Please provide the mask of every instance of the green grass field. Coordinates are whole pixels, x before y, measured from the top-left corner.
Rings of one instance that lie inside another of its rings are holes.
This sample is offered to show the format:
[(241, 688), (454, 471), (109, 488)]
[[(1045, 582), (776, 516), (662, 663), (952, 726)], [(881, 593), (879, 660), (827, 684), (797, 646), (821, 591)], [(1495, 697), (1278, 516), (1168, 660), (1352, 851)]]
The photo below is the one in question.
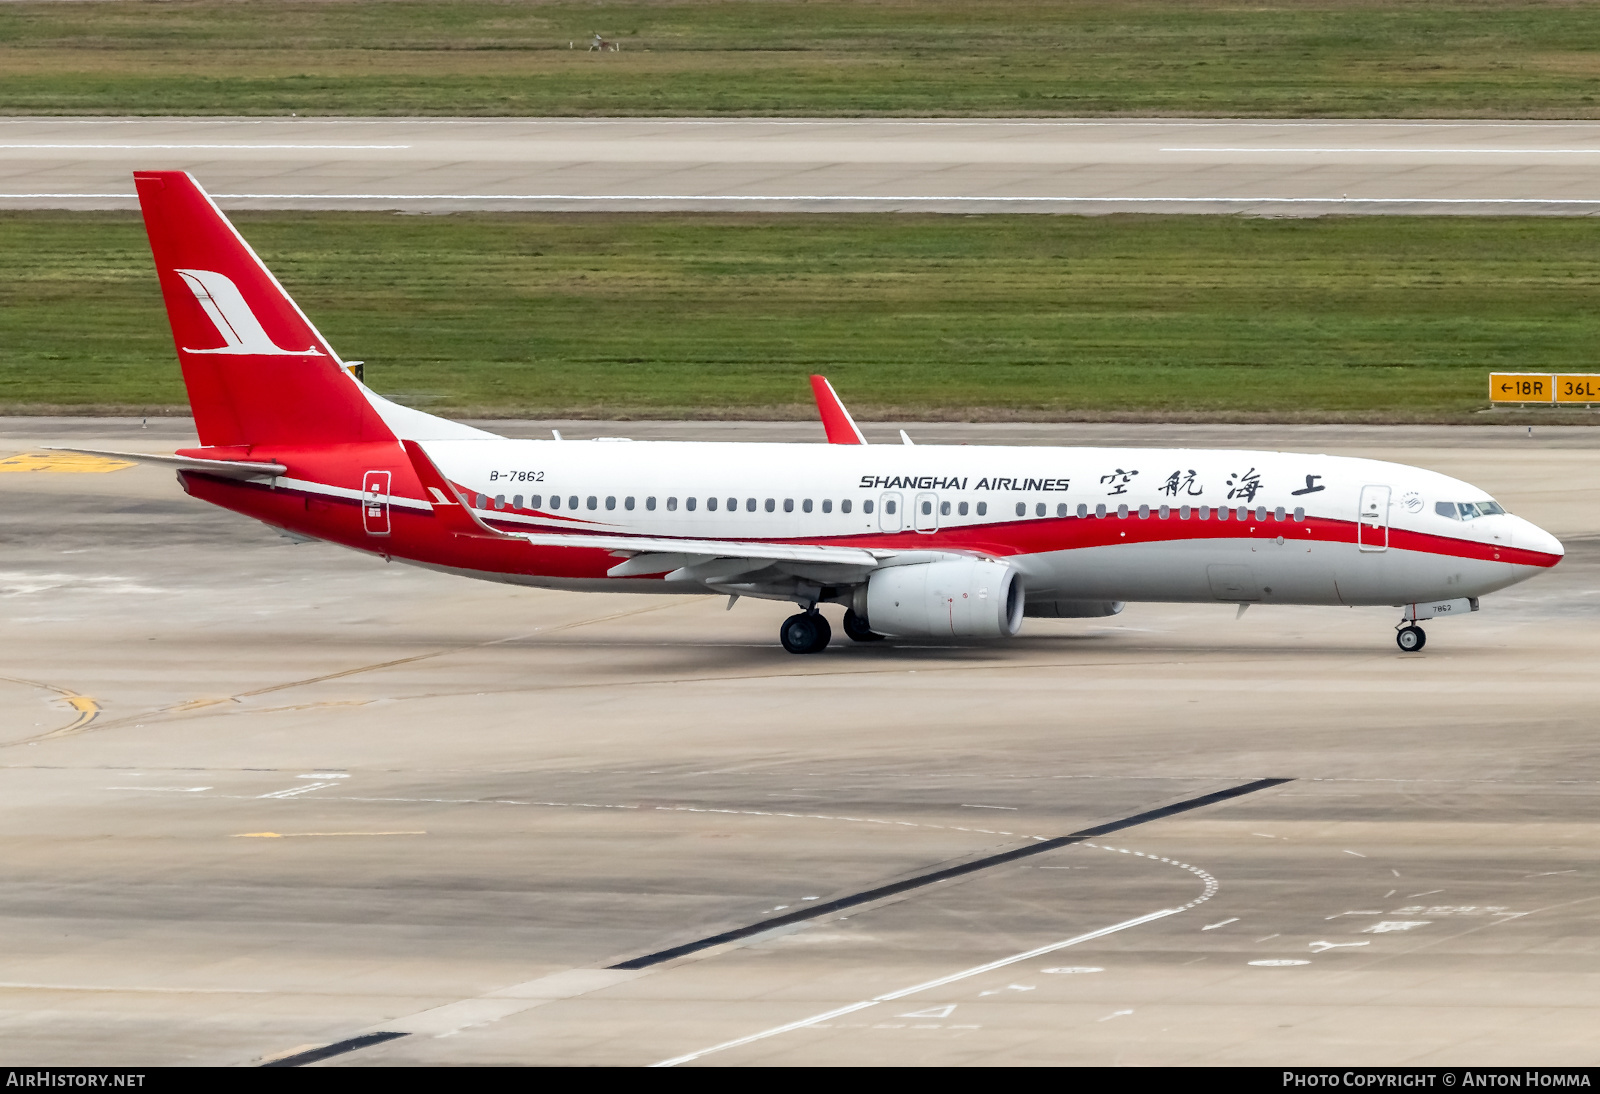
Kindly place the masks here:
[[(1600, 220), (1560, 218), (1331, 218), (1279, 220), (1201, 217), (555, 215), (319, 213), (237, 213), (239, 227), (344, 357), (364, 360), (374, 388), (444, 414), (700, 417), (810, 414), (807, 373), (825, 372), (861, 417), (1145, 417), (1194, 420), (1463, 421), (1478, 417), (1491, 369), (1588, 371), (1600, 364)], [(185, 399), (141, 225), (134, 214), (0, 213), (0, 409), (164, 407)]]
[[(1600, 23), (1593, 4), (1563, 0), (1273, 0), (1247, 5), (1211, 0), (555, 0), (548, 2), (313, 0), (124, 0), (112, 3), (0, 3), (0, 111), (11, 113), (470, 115), (1087, 115), (1120, 114), (1390, 117), (1595, 117), (1600, 114)], [(621, 40), (619, 53), (586, 53), (583, 42), (596, 31)]]

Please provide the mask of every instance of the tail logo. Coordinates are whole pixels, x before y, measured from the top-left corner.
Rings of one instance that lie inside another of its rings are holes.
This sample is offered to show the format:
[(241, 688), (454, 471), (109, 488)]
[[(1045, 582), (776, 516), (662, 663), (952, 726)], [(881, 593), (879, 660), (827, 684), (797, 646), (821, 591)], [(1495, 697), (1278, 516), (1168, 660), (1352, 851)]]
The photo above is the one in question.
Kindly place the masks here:
[(180, 275), (226, 344), (214, 349), (185, 349), (185, 352), (205, 354), (309, 356), (324, 356), (316, 347), (296, 351), (282, 348), (276, 345), (265, 331), (233, 281), (222, 273), (202, 270), (178, 269), (176, 273)]

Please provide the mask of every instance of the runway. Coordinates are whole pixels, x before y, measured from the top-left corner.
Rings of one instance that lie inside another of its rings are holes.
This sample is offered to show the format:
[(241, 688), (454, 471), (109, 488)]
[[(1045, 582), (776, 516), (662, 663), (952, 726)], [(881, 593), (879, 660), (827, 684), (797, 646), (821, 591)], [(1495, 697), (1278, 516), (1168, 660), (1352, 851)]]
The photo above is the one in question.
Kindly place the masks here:
[(1496, 214), (1589, 215), (1600, 210), (1600, 122), (961, 121), (921, 120), (0, 118), (0, 208), (134, 208), (130, 171), (141, 169), (190, 169), (229, 208), (456, 210), (664, 210), (1014, 212), (1097, 214), (1140, 211), (1299, 216), (1335, 214)]
[[(185, 497), (167, 473), (141, 466), (100, 473), (6, 471), (5, 458), (54, 442), (167, 452), (185, 438), (184, 420), (0, 419), (0, 855), (0, 1052), (14, 1064), (887, 1064), (1587, 1064), (1600, 1060), (1600, 953), (1592, 930), (1600, 889), (1600, 761), (1593, 746), (1600, 545), (1595, 429), (1476, 428), (906, 425), (917, 439), (1051, 443), (1239, 443), (1395, 458), (1467, 478), (1566, 541), (1567, 559), (1547, 576), (1488, 598), (1475, 616), (1431, 622), (1424, 654), (1399, 654), (1390, 610), (1136, 605), (1112, 620), (1031, 621), (1013, 642), (946, 646), (837, 643), (815, 658), (784, 655), (775, 638), (783, 606), (698, 597), (584, 596), (473, 583), (279, 535)], [(809, 423), (587, 423), (513, 423), (517, 434), (821, 438)]]

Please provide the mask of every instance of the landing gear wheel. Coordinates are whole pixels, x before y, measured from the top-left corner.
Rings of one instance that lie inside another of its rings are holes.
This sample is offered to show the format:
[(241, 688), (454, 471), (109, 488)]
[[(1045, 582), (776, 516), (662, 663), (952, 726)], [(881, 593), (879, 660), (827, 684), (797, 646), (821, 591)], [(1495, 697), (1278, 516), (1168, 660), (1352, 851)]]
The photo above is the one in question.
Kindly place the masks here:
[(1409, 625), (1401, 628), (1397, 631), (1396, 639), (1398, 647), (1404, 652), (1417, 652), (1422, 650), (1426, 641), (1426, 635), (1422, 628), (1414, 625)]
[(846, 609), (843, 618), (843, 628), (846, 635), (852, 640), (858, 642), (869, 642), (882, 640), (884, 636), (871, 631), (862, 617), (852, 609)]
[(821, 652), (831, 641), (831, 627), (824, 616), (814, 610), (794, 615), (785, 620), (780, 629), (780, 640), (785, 650), (795, 654), (805, 654)]

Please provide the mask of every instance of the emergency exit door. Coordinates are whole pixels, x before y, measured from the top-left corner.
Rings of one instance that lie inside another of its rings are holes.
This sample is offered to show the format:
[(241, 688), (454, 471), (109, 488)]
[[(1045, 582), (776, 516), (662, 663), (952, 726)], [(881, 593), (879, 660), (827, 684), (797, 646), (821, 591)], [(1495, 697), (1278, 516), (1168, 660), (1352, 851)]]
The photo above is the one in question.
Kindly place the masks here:
[(389, 511), (391, 473), (386, 470), (367, 471), (364, 476), (362, 498), (363, 525), (368, 535), (385, 536), (391, 533)]
[(1359, 502), (1357, 537), (1359, 550), (1369, 552), (1384, 551), (1388, 548), (1390, 487), (1381, 485), (1366, 485), (1361, 490)]
[(899, 532), (903, 526), (905, 516), (901, 511), (902, 497), (899, 493), (882, 493), (879, 500), (879, 522), (880, 530), (887, 532)]
[(932, 493), (922, 493), (915, 496), (914, 502), (913, 525), (916, 531), (923, 533), (931, 533), (937, 531), (939, 524), (939, 500), (937, 495)]

